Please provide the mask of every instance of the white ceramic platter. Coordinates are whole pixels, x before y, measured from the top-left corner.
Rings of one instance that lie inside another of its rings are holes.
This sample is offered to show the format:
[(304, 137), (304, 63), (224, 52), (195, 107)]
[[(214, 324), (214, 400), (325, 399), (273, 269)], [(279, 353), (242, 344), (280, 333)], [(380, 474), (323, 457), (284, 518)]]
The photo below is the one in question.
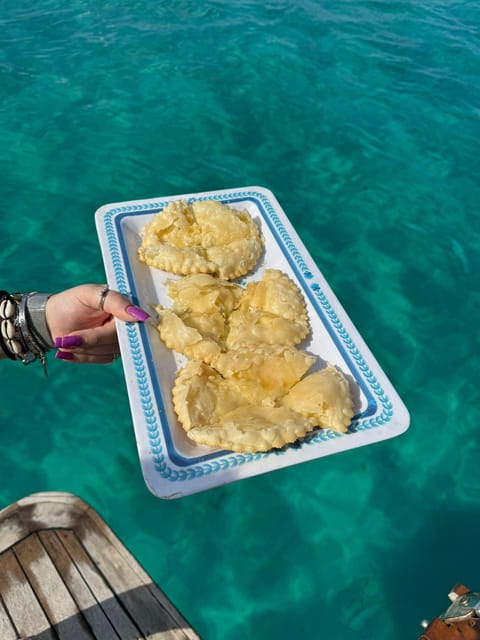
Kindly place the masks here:
[[(96, 223), (108, 284), (152, 314), (152, 319), (144, 323), (117, 323), (121, 352), (141, 467), (147, 486), (155, 496), (166, 499), (181, 497), (244, 478), (373, 443), (399, 435), (409, 427), (408, 411), (347, 315), (317, 267), (273, 194), (260, 186), (109, 204), (96, 210)], [(280, 269), (298, 284), (305, 298), (312, 330), (311, 336), (298, 347), (318, 357), (319, 364), (327, 361), (341, 369), (351, 384), (355, 405), (355, 416), (348, 432), (342, 435), (326, 429), (317, 430), (300, 443), (268, 453), (248, 454), (214, 450), (190, 441), (178, 423), (171, 403), (171, 390), (176, 372), (186, 360), (168, 349), (159, 339), (151, 306), (159, 303), (169, 308), (171, 302), (166, 293), (165, 282), (175, 276), (146, 266), (138, 261), (137, 254), (143, 227), (151, 218), (173, 200), (195, 200), (214, 199), (239, 209), (247, 209), (261, 229), (265, 242), (265, 252), (255, 270), (240, 282), (258, 280), (265, 268)]]

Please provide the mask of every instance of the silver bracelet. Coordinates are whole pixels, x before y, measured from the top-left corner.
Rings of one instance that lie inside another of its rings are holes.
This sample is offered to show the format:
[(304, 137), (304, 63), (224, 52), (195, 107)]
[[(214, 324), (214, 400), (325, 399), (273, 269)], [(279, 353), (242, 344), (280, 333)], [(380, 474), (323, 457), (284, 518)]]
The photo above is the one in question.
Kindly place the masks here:
[(26, 365), (39, 359), (46, 375), (46, 353), (54, 346), (46, 321), (46, 303), (51, 294), (39, 294), (35, 292), (28, 294), (15, 293), (11, 294), (5, 291), (0, 291), (0, 348), (4, 355), (13, 360), (20, 360)]
[(26, 306), (26, 321), (38, 344), (46, 350), (52, 349), (54, 345), (46, 319), (46, 305), (48, 300), (52, 294), (33, 292), (27, 295)]
[(27, 323), (26, 311), (29, 294), (26, 294), (21, 297), (18, 307), (17, 325), (27, 350), (22, 355), (22, 360), (23, 364), (29, 364), (39, 358), (45, 370), (46, 362), (46, 351), (38, 343), (32, 333)]

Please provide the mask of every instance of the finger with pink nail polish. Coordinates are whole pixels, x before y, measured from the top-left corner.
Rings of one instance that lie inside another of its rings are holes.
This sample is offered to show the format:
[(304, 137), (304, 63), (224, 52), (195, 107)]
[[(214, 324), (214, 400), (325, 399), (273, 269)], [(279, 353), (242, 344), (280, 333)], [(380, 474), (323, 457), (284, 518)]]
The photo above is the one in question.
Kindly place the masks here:
[(55, 355), (55, 358), (61, 360), (70, 360), (74, 359), (74, 355), (72, 352), (62, 351), (57, 351)]
[(81, 336), (77, 336), (73, 335), (74, 336), (59, 337), (55, 338), (54, 345), (57, 348), (73, 348), (81, 346), (83, 343), (83, 339)]
[(150, 317), (149, 314), (142, 309), (136, 306), (132, 305), (129, 305), (126, 310), (128, 314), (137, 320), (141, 322), (143, 322)]

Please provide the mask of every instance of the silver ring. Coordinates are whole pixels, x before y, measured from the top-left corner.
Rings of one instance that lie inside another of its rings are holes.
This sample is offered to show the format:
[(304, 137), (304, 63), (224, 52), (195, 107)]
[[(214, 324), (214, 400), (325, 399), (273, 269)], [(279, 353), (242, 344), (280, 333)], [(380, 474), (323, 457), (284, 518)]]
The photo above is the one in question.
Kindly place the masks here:
[(106, 284), (102, 289), (101, 293), (100, 294), (99, 305), (99, 309), (104, 312), (104, 306), (106, 298), (110, 290), (108, 284)]

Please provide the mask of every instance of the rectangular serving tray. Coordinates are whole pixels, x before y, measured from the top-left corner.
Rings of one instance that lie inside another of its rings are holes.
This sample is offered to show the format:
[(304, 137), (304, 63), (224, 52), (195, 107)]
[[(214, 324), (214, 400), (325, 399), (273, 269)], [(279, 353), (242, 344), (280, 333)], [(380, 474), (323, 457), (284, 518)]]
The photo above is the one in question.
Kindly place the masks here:
[[(146, 485), (155, 496), (166, 499), (177, 498), (248, 477), (395, 437), (406, 431), (410, 423), (409, 413), (399, 396), (361, 337), (312, 259), (273, 193), (264, 187), (248, 187), (107, 204), (95, 211), (96, 225), (109, 286), (125, 295), (153, 316), (144, 323), (116, 323), (140, 462)], [(178, 423), (172, 406), (171, 391), (176, 372), (185, 362), (185, 358), (171, 351), (161, 342), (155, 323), (154, 305), (172, 306), (164, 284), (177, 276), (141, 264), (137, 255), (143, 226), (173, 200), (195, 201), (213, 199), (239, 209), (246, 209), (260, 226), (265, 242), (265, 252), (255, 269), (239, 282), (243, 284), (260, 279), (265, 268), (283, 270), (300, 288), (305, 298), (312, 334), (298, 347), (318, 357), (318, 362), (329, 362), (339, 368), (349, 380), (354, 400), (355, 415), (348, 433), (340, 434), (328, 429), (318, 429), (300, 442), (272, 452), (250, 454), (216, 450), (191, 442)]]

